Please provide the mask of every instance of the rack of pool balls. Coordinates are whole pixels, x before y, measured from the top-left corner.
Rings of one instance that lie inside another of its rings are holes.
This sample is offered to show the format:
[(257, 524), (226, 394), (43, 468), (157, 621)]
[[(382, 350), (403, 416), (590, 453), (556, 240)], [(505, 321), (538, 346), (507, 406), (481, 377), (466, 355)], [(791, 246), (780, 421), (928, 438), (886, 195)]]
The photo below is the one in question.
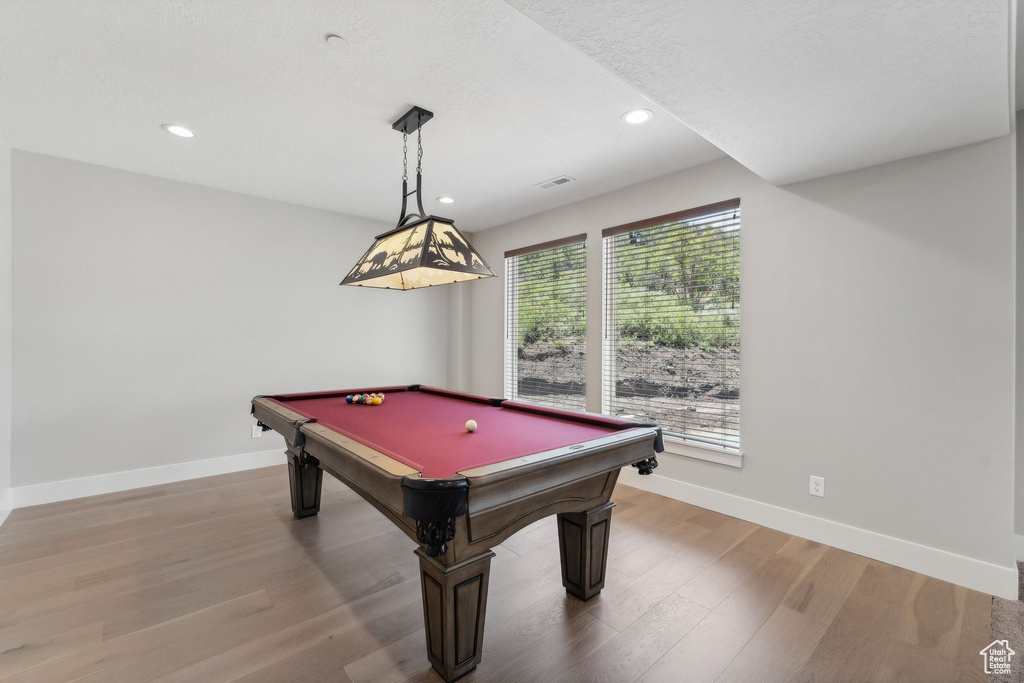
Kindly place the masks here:
[(381, 405), (384, 400), (385, 396), (383, 393), (372, 393), (368, 394), (362, 394), (346, 395), (346, 403), (352, 404), (373, 405)]

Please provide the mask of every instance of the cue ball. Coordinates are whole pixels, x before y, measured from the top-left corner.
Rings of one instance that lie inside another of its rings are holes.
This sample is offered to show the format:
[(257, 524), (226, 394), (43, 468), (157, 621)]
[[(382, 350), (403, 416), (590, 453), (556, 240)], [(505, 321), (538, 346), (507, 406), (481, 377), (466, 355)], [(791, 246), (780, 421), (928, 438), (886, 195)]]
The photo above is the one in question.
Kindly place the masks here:
[(465, 427), (468, 432), (473, 432), (477, 429), (477, 425), (476, 421), (471, 419), (466, 422)]

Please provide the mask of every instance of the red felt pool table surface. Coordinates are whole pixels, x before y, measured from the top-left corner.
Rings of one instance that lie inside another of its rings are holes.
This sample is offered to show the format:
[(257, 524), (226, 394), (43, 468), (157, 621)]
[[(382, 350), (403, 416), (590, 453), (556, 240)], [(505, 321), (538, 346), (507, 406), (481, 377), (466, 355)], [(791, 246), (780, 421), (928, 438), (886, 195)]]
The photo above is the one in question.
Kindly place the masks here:
[[(495, 406), (491, 399), (426, 387), (397, 386), (268, 397), (276, 402), (324, 426), (381, 452), (421, 472), (423, 477), (436, 478), (449, 477), (466, 470), (583, 442), (636, 426), (633, 422), (591, 414), (583, 414), (508, 401)], [(349, 393), (383, 392), (386, 397), (380, 406), (349, 404), (344, 399)], [(464, 424), (472, 418), (479, 424), (474, 433), (467, 432)]]

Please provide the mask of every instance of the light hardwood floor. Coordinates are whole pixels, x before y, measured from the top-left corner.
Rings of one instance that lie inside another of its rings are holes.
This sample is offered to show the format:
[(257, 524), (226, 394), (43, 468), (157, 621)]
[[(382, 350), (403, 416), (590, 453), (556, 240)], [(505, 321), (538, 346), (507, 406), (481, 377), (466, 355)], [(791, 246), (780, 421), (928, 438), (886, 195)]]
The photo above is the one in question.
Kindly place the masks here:
[[(331, 477), (325, 477), (322, 509), (319, 517), (295, 521), (290, 512), (286, 469), (281, 466), (13, 511), (0, 530), (0, 681), (93, 681), (439, 681), (426, 661), (416, 557), (410, 540), (370, 506)], [(567, 596), (561, 586), (554, 517), (533, 525), (495, 549), (482, 664), (463, 681), (594, 681), (655, 683), (665, 681), (984, 681), (979, 650), (989, 642), (991, 596), (619, 484), (616, 490), (606, 589), (587, 604)]]

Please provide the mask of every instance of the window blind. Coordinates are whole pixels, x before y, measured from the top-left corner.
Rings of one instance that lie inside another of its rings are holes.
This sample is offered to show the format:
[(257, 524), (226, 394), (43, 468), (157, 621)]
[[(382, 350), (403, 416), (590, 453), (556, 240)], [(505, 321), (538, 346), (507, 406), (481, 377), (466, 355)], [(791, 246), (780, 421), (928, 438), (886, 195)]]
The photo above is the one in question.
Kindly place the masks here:
[(632, 415), (660, 423), (667, 434), (705, 444), (728, 448), (739, 448), (740, 334), (740, 208), (738, 199), (603, 230), (604, 277), (603, 386), (603, 412), (614, 415)]
[(579, 235), (505, 253), (505, 395), (509, 398), (578, 410), (585, 410), (586, 373), (586, 235)]

